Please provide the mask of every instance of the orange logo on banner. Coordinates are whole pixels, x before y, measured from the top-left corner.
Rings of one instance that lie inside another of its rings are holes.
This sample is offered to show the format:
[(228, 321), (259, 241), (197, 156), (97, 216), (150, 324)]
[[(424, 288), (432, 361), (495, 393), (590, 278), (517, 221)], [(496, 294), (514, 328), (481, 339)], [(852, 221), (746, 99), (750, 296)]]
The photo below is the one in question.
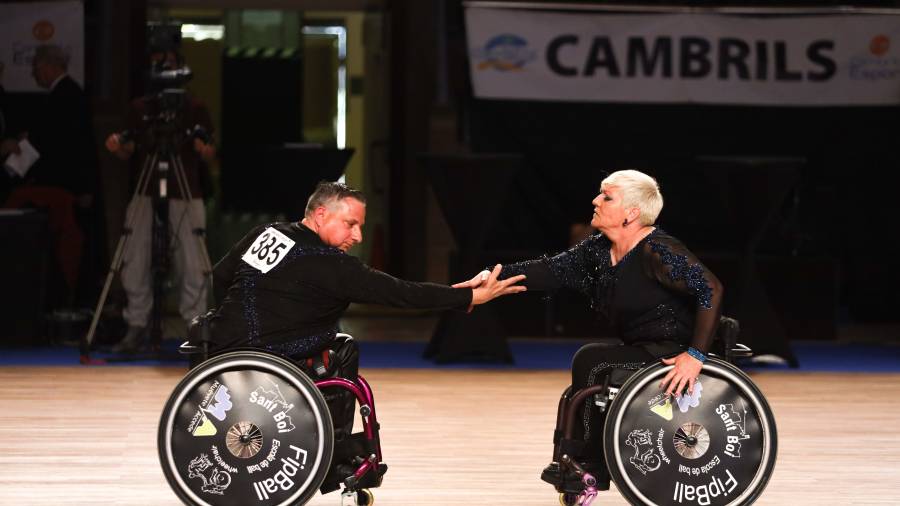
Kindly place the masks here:
[(869, 48), (871, 53), (876, 56), (882, 56), (889, 50), (890, 44), (890, 40), (887, 36), (883, 35), (878, 35), (873, 37), (870, 43)]
[(38, 40), (43, 42), (48, 40), (52, 38), (55, 32), (55, 28), (53, 24), (46, 20), (36, 22), (32, 30), (33, 36)]

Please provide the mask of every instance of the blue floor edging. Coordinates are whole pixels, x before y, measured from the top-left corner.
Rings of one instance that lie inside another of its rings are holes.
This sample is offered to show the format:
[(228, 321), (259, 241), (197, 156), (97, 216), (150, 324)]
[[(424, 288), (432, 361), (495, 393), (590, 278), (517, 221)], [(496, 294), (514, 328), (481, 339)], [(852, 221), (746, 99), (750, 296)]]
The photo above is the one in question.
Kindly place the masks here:
[[(361, 368), (415, 368), (472, 369), (569, 370), (572, 356), (583, 343), (570, 341), (558, 342), (515, 340), (510, 343), (510, 349), (515, 361), (512, 365), (481, 362), (438, 364), (423, 358), (427, 342), (360, 342)], [(800, 365), (797, 369), (781, 365), (743, 363), (743, 368), (760, 371), (769, 370), (805, 372), (849, 372), (900, 373), (900, 346), (892, 345), (857, 344), (842, 344), (830, 342), (801, 341), (790, 343)], [(68, 366), (80, 364), (78, 348), (58, 346), (57, 347), (21, 348), (0, 350), (0, 366)], [(122, 358), (108, 353), (96, 352), (91, 355), (92, 360), (109, 360), (105, 365), (152, 366), (168, 365), (177, 366), (186, 365), (186, 360), (176, 353), (178, 343), (166, 342), (163, 357), (134, 357), (130, 360), (116, 361)]]

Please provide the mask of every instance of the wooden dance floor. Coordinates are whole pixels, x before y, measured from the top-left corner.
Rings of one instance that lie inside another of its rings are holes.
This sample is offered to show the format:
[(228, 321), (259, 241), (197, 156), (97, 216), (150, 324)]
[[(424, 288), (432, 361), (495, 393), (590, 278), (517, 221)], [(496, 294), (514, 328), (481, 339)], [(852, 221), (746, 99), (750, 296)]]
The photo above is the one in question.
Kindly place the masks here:
[[(549, 462), (556, 405), (568, 375), (562, 371), (380, 370), (362, 370), (374, 389), (382, 434), (384, 457), (390, 467), (382, 487), (374, 490), (377, 505), (516, 505), (553, 506), (558, 504), (554, 490), (539, 479), (540, 470)], [(118, 367), (0, 367), (0, 505), (172, 505), (180, 503), (164, 479), (157, 459), (156, 433), (159, 414), (167, 396), (186, 370), (179, 368)], [(788, 505), (900, 504), (900, 375), (852, 374), (807, 374), (790, 372), (753, 375), (775, 412), (779, 433), (779, 458), (769, 485), (757, 504)], [(597, 506), (627, 504), (616, 491), (600, 494)], [(339, 493), (313, 498), (312, 505), (340, 505)]]

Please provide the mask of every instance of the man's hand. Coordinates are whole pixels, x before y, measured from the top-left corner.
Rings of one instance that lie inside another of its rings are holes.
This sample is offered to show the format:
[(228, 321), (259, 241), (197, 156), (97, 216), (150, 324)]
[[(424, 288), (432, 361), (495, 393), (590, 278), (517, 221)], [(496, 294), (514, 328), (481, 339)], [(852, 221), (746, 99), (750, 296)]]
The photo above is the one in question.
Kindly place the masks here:
[(132, 156), (135, 148), (135, 144), (132, 140), (123, 144), (120, 134), (114, 133), (108, 136), (105, 143), (107, 150), (114, 154), (119, 158), (123, 160), (126, 160)]
[(23, 132), (15, 138), (7, 138), (0, 141), (0, 157), (4, 157), (12, 153), (12, 154), (21, 155), (20, 142), (28, 139), (28, 132)]
[[(524, 286), (514, 285), (525, 279), (525, 275), (519, 275), (508, 278), (504, 280), (497, 280), (502, 269), (501, 265), (497, 264), (492, 271), (482, 283), (476, 288), (472, 288), (472, 301), (470, 309), (474, 306), (485, 303), (493, 299), (504, 295), (523, 292), (528, 289)], [(472, 283), (473, 279), (465, 283)], [(480, 278), (481, 274), (479, 274), (476, 278)]]
[(0, 157), (4, 157), (11, 153), (19, 155), (21, 152), (18, 141), (14, 139), (3, 139), (0, 143)]
[(198, 138), (194, 138), (194, 149), (201, 157), (204, 161), (209, 162), (213, 160), (215, 156), (216, 150), (214, 144), (208, 144), (204, 142)]
[(109, 152), (114, 153), (118, 152), (121, 147), (119, 134), (113, 133), (108, 136), (105, 142), (105, 146)]
[(689, 394), (693, 394), (693, 390), (694, 384), (697, 379), (702, 368), (702, 362), (688, 354), (686, 351), (674, 357), (667, 359), (662, 359), (662, 362), (667, 365), (674, 365), (674, 367), (665, 377), (660, 384), (660, 388), (666, 388), (667, 385), (666, 395), (670, 395), (674, 392), (676, 395), (680, 395), (686, 385)]
[(470, 280), (450, 285), (454, 288), (477, 288), (485, 281), (486, 281), (491, 273), (491, 271), (483, 270)]

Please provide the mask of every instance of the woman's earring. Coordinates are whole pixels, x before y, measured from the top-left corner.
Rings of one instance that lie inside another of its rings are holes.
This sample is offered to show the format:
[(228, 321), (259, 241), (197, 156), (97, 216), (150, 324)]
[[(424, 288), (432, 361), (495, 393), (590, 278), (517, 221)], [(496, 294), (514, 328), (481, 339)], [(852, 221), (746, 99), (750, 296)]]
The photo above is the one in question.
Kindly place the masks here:
[(622, 225), (623, 227), (628, 225), (628, 223), (629, 223), (627, 219), (623, 221), (623, 225)]

